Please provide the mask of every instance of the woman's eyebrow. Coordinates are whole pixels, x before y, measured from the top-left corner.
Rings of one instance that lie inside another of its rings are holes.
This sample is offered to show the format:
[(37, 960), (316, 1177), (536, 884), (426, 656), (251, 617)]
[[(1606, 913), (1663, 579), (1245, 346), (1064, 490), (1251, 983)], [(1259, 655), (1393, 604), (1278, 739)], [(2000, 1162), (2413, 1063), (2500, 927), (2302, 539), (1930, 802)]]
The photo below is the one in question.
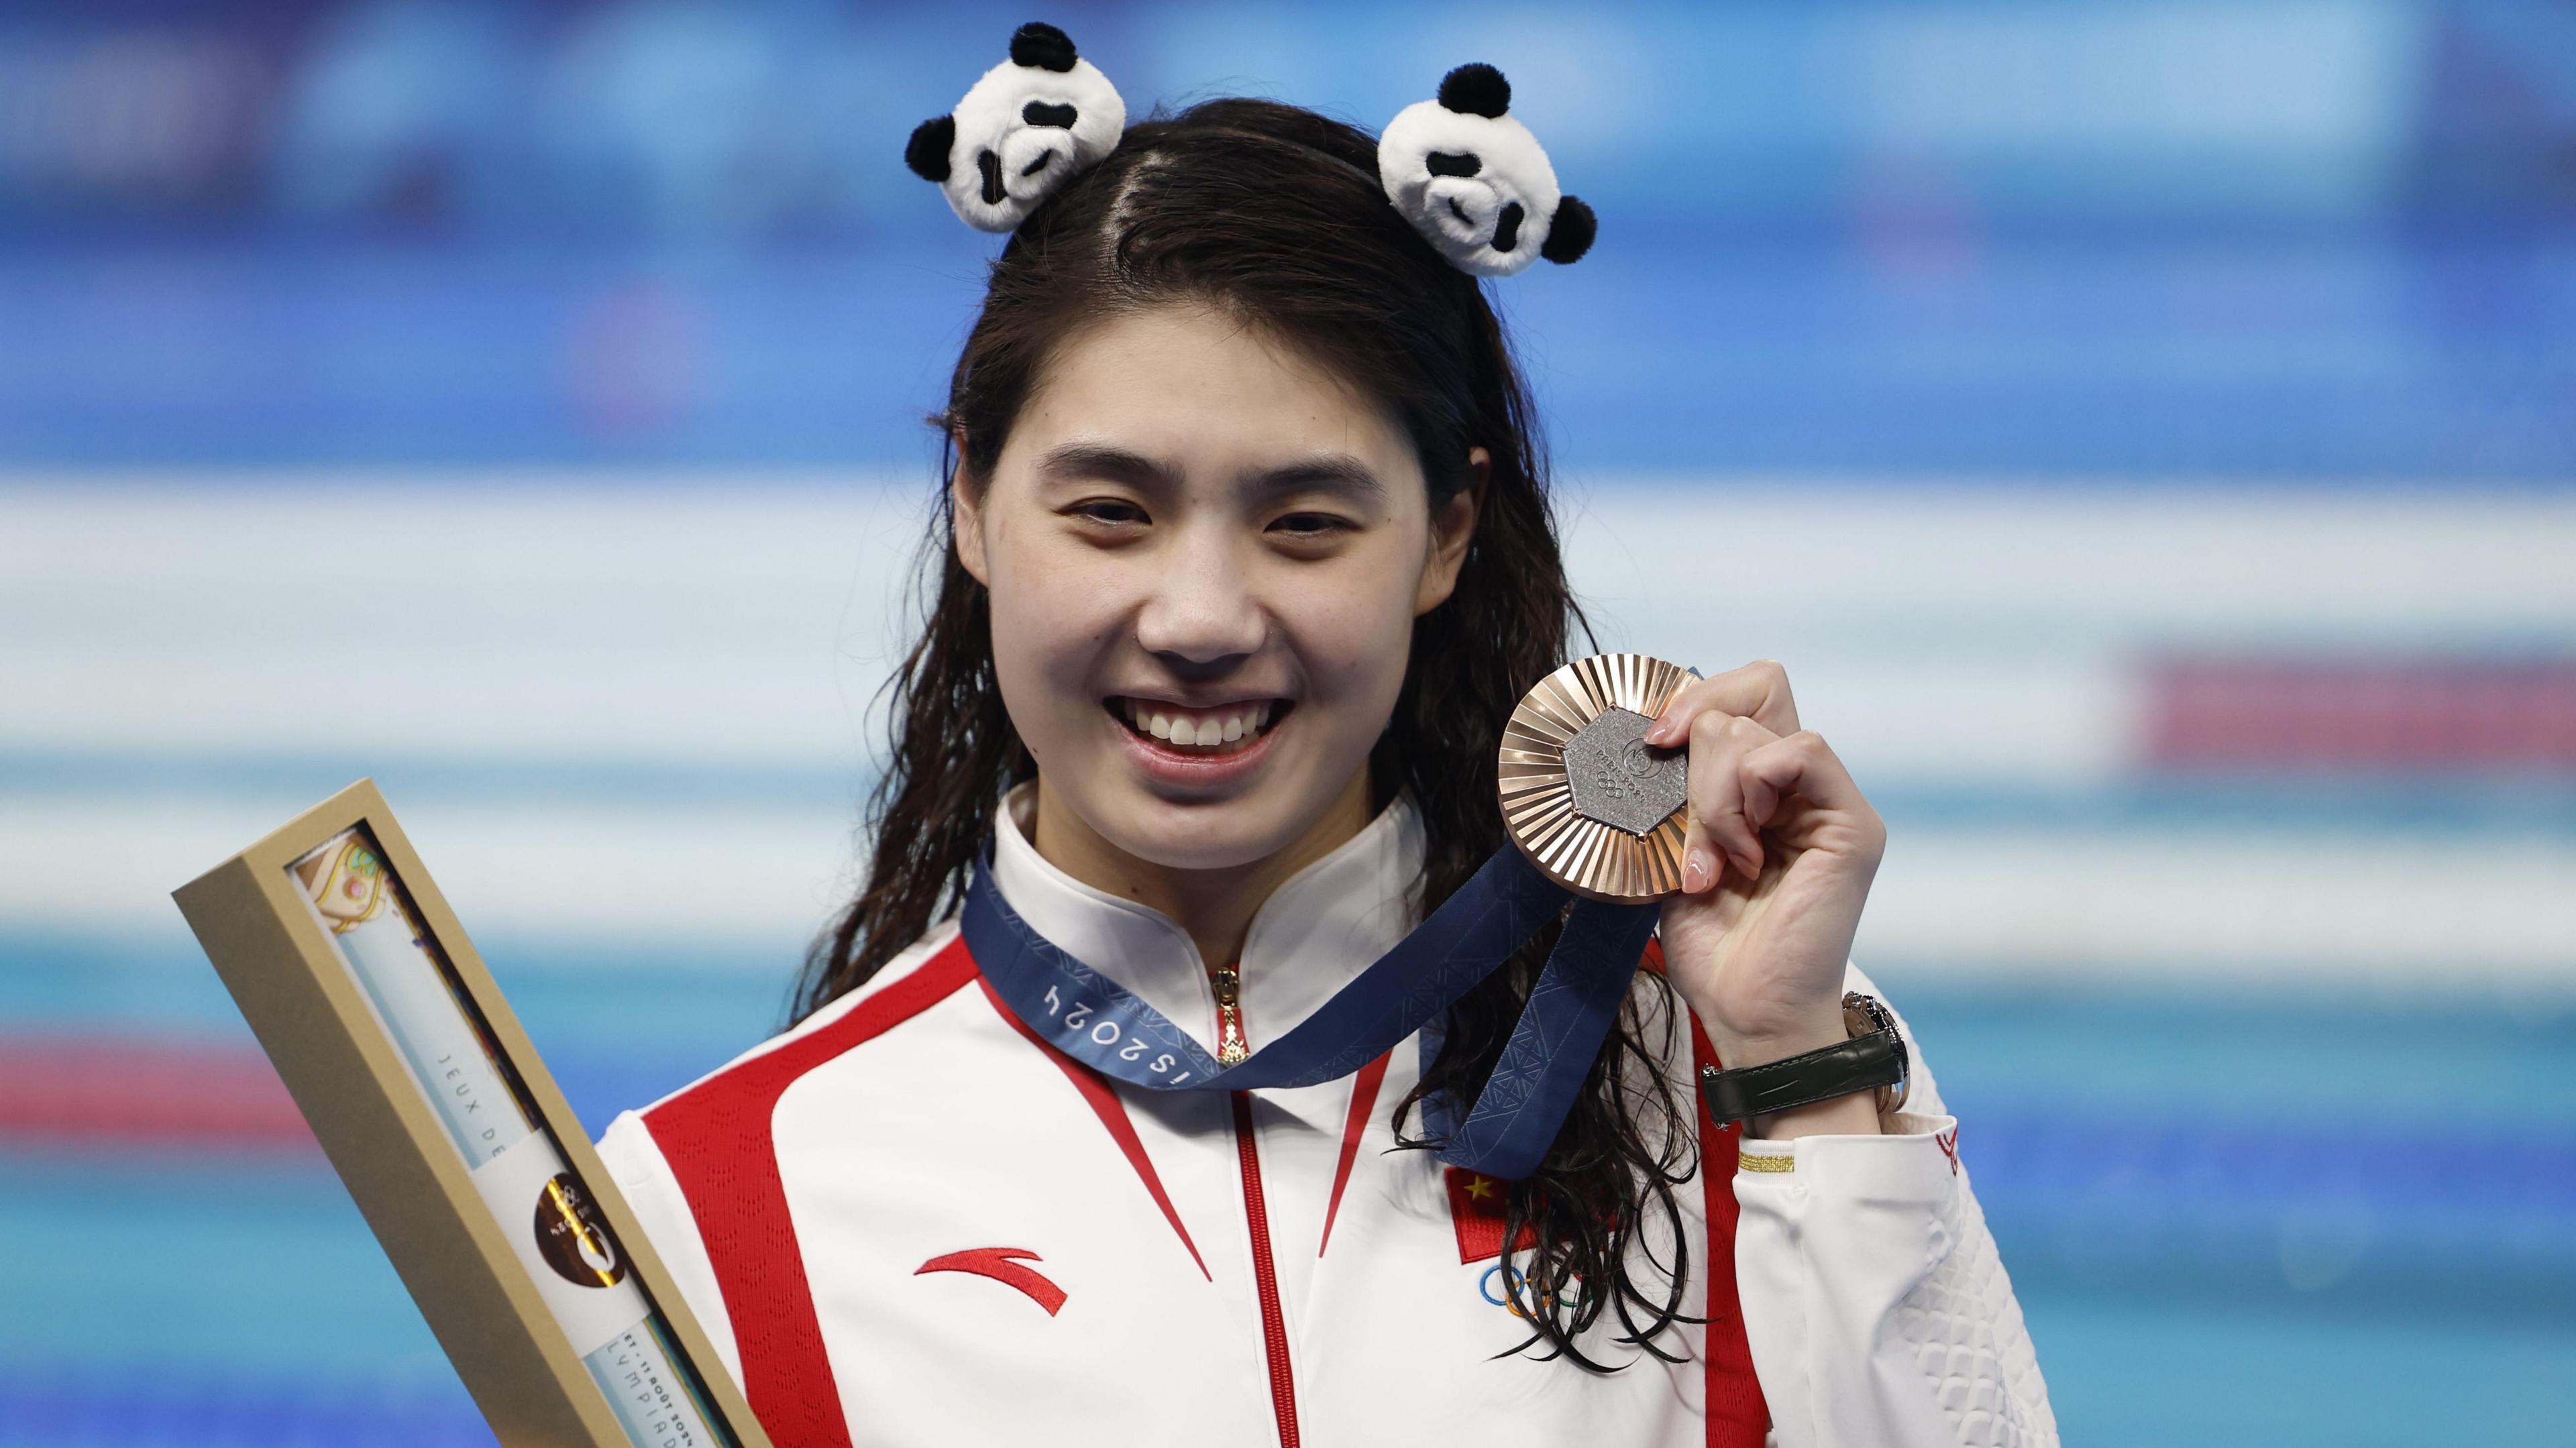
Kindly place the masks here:
[(1183, 482), (1180, 471), (1156, 460), (1125, 449), (1099, 444), (1070, 444), (1051, 451), (1042, 458), (1038, 467), (1045, 476), (1061, 479), (1099, 479), (1126, 483), (1136, 487), (1176, 492)]
[(1315, 490), (1339, 493), (1361, 502), (1382, 502), (1387, 496), (1387, 488), (1375, 472), (1358, 459), (1347, 455), (1329, 454), (1247, 474), (1244, 484), (1257, 495), (1268, 496)]

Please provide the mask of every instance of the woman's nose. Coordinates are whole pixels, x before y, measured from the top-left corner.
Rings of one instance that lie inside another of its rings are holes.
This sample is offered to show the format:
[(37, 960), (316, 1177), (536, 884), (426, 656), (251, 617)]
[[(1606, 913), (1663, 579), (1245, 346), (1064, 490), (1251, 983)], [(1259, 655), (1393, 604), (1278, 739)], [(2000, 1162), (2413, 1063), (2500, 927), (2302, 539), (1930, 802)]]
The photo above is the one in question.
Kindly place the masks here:
[(1255, 599), (1246, 568), (1221, 538), (1203, 537), (1177, 539), (1165, 558), (1136, 621), (1137, 641), (1147, 651), (1195, 664), (1208, 664), (1258, 651), (1266, 631), (1264, 616)]

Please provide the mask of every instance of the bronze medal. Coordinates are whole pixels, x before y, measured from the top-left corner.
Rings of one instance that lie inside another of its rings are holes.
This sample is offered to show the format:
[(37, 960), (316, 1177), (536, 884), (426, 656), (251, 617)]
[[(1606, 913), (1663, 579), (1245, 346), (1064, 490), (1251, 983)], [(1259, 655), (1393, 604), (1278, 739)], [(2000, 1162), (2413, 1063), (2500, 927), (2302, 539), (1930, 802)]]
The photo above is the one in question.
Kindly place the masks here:
[(1683, 668), (1643, 654), (1596, 655), (1564, 665), (1527, 692), (1506, 726), (1498, 757), (1498, 790), (1507, 828), (1517, 846), (1552, 880), (1581, 897), (1615, 903), (1645, 903), (1679, 891), (1687, 804), (1687, 750), (1648, 747), (1642, 738), (1654, 719), (1693, 676)]

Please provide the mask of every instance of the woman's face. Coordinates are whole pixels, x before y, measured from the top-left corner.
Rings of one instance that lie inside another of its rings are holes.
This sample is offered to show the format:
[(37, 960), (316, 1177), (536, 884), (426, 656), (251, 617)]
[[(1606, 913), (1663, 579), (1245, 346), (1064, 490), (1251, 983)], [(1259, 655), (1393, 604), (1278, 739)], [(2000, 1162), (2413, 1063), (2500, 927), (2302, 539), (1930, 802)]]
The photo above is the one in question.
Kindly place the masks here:
[(1302, 353), (1202, 305), (1168, 305), (1106, 321), (1066, 342), (1022, 411), (989, 478), (961, 480), (956, 494), (960, 561), (990, 589), (998, 682), (1015, 727), (1038, 763), (1045, 810), (1062, 804), (1104, 845), (1167, 869), (1226, 869), (1255, 864), (1300, 844), (1337, 805), (1365, 804), (1364, 764), (1390, 717), (1406, 670), (1412, 620), (1449, 596), (1474, 518), (1474, 489), (1462, 491), (1433, 518), (1420, 465), (1401, 425)]

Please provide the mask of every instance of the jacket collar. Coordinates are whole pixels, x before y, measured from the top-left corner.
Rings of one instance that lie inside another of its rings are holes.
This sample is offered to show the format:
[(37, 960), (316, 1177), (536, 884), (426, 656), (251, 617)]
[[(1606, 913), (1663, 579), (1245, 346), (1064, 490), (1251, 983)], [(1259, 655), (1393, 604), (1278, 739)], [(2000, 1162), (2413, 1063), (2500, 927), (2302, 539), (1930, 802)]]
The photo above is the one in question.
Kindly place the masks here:
[[(1398, 798), (1350, 840), (1282, 883), (1259, 909), (1250, 926), (1239, 967), (1241, 1008), (1248, 1042), (1256, 1050), (1295, 1026), (1405, 935), (1415, 922), (1410, 896), (1425, 849), (1418, 814), (1407, 799)], [(1166, 915), (1079, 882), (1040, 856), (1026, 835), (1035, 810), (1035, 786), (1015, 788), (995, 829), (994, 879), (1005, 900), (1041, 935), (1142, 998), (1208, 1049), (1215, 1050), (1215, 1000), (1207, 967), (1187, 933)]]

